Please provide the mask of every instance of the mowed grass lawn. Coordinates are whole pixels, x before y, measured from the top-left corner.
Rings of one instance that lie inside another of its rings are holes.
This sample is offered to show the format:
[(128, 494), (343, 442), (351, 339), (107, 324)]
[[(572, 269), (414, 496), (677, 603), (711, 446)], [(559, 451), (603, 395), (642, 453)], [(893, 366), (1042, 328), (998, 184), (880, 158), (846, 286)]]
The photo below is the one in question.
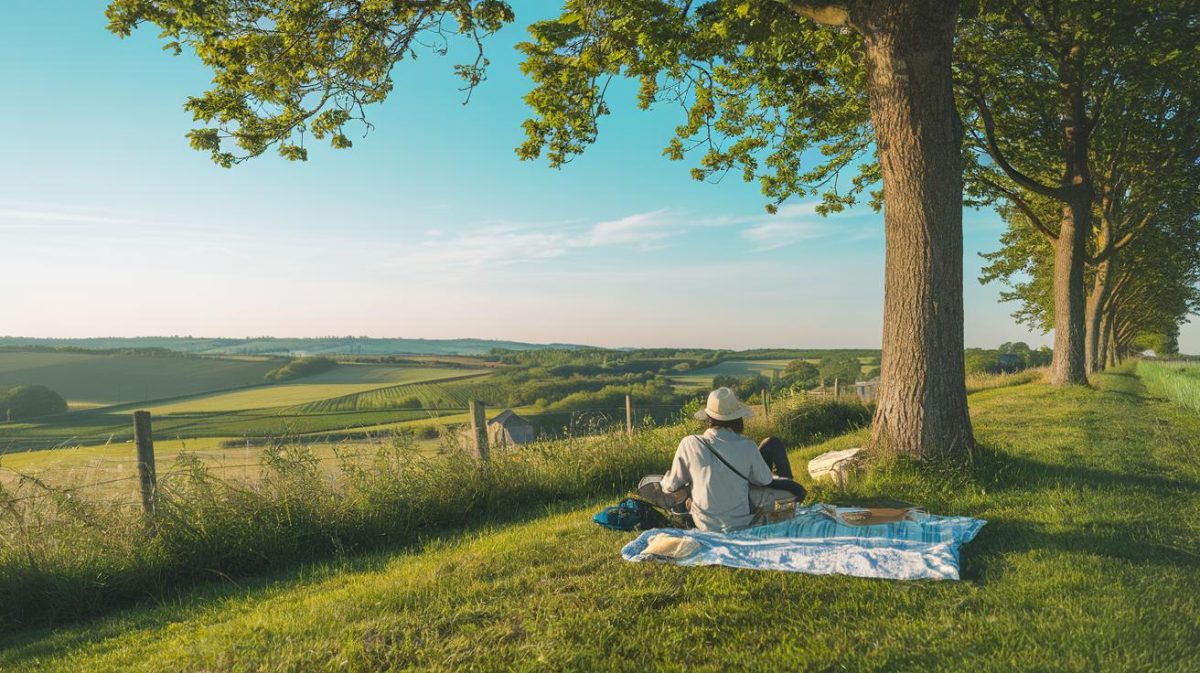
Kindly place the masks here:
[[(684, 568), (623, 562), (617, 552), (633, 536), (597, 528), (589, 517), (603, 502), (585, 502), (525, 513), (408, 548), (294, 569), (254, 582), (215, 584), (172, 600), (124, 611), (91, 623), (0, 636), (0, 671), (334, 671), (420, 670), (627, 671), (1200, 671), (1200, 415), (1146, 397), (1135, 375), (1123, 372), (1099, 377), (1099, 389), (1056, 389), (1040, 384), (994, 389), (971, 396), (979, 449), (969, 476), (917, 474), (908, 468), (876, 473), (845, 495), (819, 494), (823, 499), (848, 502), (887, 496), (925, 505), (934, 512), (979, 516), (990, 522), (964, 550), (962, 582), (903, 582), (710, 568)], [(793, 453), (796, 460), (863, 440), (859, 433)]]

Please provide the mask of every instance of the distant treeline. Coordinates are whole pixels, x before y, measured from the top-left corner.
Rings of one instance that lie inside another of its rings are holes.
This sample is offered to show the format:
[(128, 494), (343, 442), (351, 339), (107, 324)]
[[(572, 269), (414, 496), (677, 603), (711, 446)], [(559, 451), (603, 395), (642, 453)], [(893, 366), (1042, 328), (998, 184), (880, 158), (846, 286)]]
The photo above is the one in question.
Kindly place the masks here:
[(180, 358), (196, 358), (209, 357), (201, 354), (172, 350), (160, 347), (130, 347), (108, 348), (92, 348), (64, 345), (60, 346), (48, 345), (0, 345), (0, 352), (31, 352), (97, 355), (117, 355), (147, 357)]
[(687, 400), (689, 395), (676, 392), (668, 377), (717, 364), (729, 355), (729, 351), (708, 351), (692, 349), (609, 350), (608, 349), (551, 349), (517, 352), (496, 350), (488, 358), (504, 365), (488, 378), (490, 383), (508, 406), (532, 405), (547, 411), (571, 411), (623, 407), (625, 394), (631, 395), (638, 405), (678, 405)]
[(1001, 373), (1011, 373), (1029, 368), (1049, 366), (1052, 356), (1052, 350), (1044, 346), (1035, 350), (1023, 342), (1006, 342), (996, 349), (983, 349), (973, 348), (965, 350), (965, 367), (967, 375), (982, 373), (996, 374)]
[(282, 366), (267, 372), (264, 377), (265, 381), (276, 382), (285, 381), (301, 377), (310, 376), (330, 370), (339, 365), (336, 360), (325, 357), (305, 357), (295, 359)]
[(728, 352), (727, 359), (787, 359), (791, 360), (805, 359), (843, 358), (847, 357), (858, 358), (874, 358), (878, 359), (881, 355), (881, 349), (753, 349), (749, 350)]
[(80, 349), (85, 352), (154, 349), (163, 349), (176, 352), (215, 355), (463, 355), (484, 356), (496, 348), (514, 351), (545, 348), (571, 349), (577, 346), (566, 344), (530, 344), (521, 342), (478, 339), (428, 339), (374, 338), (362, 336), (336, 336), (305, 338), (276, 337), (214, 338), (179, 336), (66, 338), (44, 338), (0, 336), (0, 347), (68, 349)]
[(19, 385), (8, 388), (0, 388), (0, 422), (24, 420), (44, 416), (63, 413), (67, 410), (68, 404), (61, 395), (45, 386), (39, 385)]

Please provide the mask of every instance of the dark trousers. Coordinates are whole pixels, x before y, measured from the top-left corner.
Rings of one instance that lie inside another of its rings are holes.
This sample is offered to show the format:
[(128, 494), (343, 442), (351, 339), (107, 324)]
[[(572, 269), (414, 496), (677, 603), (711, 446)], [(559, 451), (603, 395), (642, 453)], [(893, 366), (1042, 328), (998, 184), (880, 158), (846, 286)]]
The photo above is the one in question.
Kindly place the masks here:
[(769, 436), (759, 444), (759, 453), (773, 474), (777, 475), (769, 487), (786, 491), (797, 497), (798, 500), (803, 501), (807, 494), (805, 489), (795, 481), (785, 446), (779, 437)]
[(786, 449), (782, 440), (777, 437), (771, 436), (764, 439), (758, 446), (760, 454), (773, 474), (786, 479), (795, 479), (792, 471)]

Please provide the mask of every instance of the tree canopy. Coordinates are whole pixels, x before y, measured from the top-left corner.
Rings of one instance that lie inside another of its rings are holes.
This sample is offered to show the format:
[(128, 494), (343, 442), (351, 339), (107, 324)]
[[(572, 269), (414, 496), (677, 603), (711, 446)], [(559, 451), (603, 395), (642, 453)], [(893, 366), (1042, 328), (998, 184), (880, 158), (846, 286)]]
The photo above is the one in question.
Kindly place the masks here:
[[(888, 239), (882, 377), (873, 442), (915, 454), (962, 450), (972, 443), (962, 370), (961, 127), (954, 109), (950, 64), (958, 3), (941, 0), (860, 0), (844, 3), (784, 0), (565, 0), (558, 18), (531, 25), (522, 68), (536, 85), (525, 99), (533, 111), (518, 155), (527, 159), (544, 156), (553, 167), (567, 163), (597, 138), (600, 118), (608, 112), (607, 83), (616, 76), (640, 81), (639, 106), (678, 105), (681, 119), (664, 151), (673, 160), (699, 153), (693, 176), (703, 181), (733, 172), (760, 184), (770, 211), (789, 198), (820, 195), (819, 212), (839, 211), (881, 183), (892, 185), (883, 217)], [(472, 61), (455, 67), (468, 93), (486, 78), (485, 38), (516, 17), (503, 0), (289, 0), (112, 0), (108, 10), (109, 29), (124, 36), (145, 22), (159, 25), (169, 50), (192, 49), (214, 73), (213, 87), (185, 104), (202, 126), (190, 132), (191, 144), (227, 167), (275, 148), (286, 159), (306, 160), (305, 136), (347, 149), (346, 124), (356, 120), (366, 124), (366, 108), (393, 92), (393, 65), (424, 50), (444, 53), (450, 36), (463, 36), (476, 44)], [(878, 206), (883, 192), (874, 191), (871, 200)]]

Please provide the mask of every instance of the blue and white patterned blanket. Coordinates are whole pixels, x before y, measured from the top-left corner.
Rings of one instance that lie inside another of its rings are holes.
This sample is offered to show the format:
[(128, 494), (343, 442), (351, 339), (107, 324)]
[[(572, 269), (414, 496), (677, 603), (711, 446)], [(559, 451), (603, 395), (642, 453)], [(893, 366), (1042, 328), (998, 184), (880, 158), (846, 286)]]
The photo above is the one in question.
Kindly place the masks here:
[[(959, 579), (959, 547), (973, 539), (986, 521), (967, 517), (947, 517), (920, 513), (911, 520), (871, 526), (852, 526), (836, 521), (822, 511), (828, 505), (815, 505), (800, 509), (792, 520), (728, 533), (704, 532), (696, 530), (660, 529), (646, 531), (622, 549), (622, 556), (629, 561), (657, 561), (689, 566), (718, 565), (740, 568), (893, 579)], [(659, 556), (645, 553), (650, 540), (659, 535), (693, 540), (698, 546), (694, 551), (679, 558)], [(854, 508), (837, 508), (846, 512)]]

